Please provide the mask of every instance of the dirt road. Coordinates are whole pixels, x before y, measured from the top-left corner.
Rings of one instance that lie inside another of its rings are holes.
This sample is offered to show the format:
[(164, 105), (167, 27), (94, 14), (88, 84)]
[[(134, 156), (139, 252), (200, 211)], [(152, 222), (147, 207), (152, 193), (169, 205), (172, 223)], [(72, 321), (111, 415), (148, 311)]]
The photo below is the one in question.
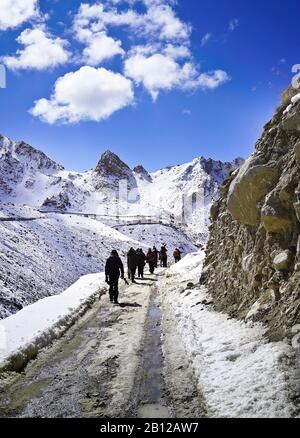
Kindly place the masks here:
[(176, 341), (176, 331), (170, 320), (162, 318), (159, 285), (159, 276), (164, 274), (161, 270), (157, 276), (152, 276), (121, 290), (119, 307), (110, 303), (107, 295), (98, 300), (93, 306), (63, 337), (41, 352), (35, 360), (31, 361), (22, 373), (6, 373), (0, 377), (0, 417), (156, 417), (203, 416), (205, 411), (182, 347)]

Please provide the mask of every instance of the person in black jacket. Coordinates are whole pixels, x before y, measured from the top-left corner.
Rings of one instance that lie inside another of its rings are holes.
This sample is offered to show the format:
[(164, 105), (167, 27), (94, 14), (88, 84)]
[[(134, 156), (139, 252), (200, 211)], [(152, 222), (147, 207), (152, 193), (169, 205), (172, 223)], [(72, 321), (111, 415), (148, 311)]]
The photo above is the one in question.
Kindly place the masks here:
[(155, 246), (154, 245), (152, 252), (153, 250), (153, 252), (155, 255), (156, 260), (155, 261), (155, 268), (159, 267), (158, 266), (158, 264), (159, 252)]
[(138, 275), (139, 278), (143, 279), (144, 277), (144, 269), (146, 260), (146, 256), (142, 249), (138, 249), (136, 253), (137, 257)]
[(134, 284), (135, 282), (135, 278), (136, 270), (138, 265), (137, 260), (137, 256), (136, 251), (132, 248), (128, 251), (127, 257), (128, 275)]
[(167, 266), (167, 262), (168, 258), (167, 249), (166, 245), (163, 245), (161, 248), (160, 254), (160, 258), (162, 265), (162, 266), (166, 268)]
[(121, 274), (121, 278), (124, 278), (124, 267), (122, 262), (116, 250), (112, 250), (111, 255), (106, 262), (105, 271), (106, 281), (110, 287), (109, 289), (110, 301), (118, 305), (118, 297), (119, 293), (118, 284), (120, 276)]

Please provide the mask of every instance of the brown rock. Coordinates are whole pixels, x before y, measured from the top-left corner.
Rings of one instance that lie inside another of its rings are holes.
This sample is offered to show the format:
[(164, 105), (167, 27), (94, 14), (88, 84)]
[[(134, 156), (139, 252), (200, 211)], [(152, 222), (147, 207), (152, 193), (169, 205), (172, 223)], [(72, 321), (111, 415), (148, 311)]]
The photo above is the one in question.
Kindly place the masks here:
[(298, 142), (294, 147), (294, 151), (295, 157), (297, 162), (300, 162), (300, 142)]
[(275, 190), (269, 194), (262, 209), (261, 214), (261, 222), (265, 229), (269, 233), (279, 233), (283, 231), (292, 229), (293, 223), (291, 218), (288, 213), (283, 207), (280, 201), (279, 195)]
[(237, 176), (230, 186), (227, 201), (227, 207), (233, 218), (242, 224), (249, 225), (255, 225), (257, 220), (257, 203), (272, 189), (279, 177), (279, 172), (275, 163), (264, 165), (253, 165), (254, 163), (253, 157), (250, 157), (241, 168)]
[(293, 263), (294, 257), (291, 251), (287, 250), (282, 252), (281, 252), (276, 255), (273, 261), (273, 265), (276, 270), (279, 271), (284, 271), (289, 270), (291, 266)]
[(284, 130), (289, 132), (290, 131), (300, 130), (300, 113), (297, 106), (289, 111), (283, 120), (281, 125)]

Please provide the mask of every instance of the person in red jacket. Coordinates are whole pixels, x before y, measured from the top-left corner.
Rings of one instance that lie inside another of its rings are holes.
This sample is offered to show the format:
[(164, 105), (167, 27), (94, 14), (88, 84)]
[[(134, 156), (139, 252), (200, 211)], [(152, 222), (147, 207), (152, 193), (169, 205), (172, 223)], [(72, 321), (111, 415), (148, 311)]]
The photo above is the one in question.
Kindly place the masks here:
[(156, 255), (149, 247), (149, 250), (147, 254), (147, 262), (149, 265), (149, 269), (151, 274), (153, 274), (155, 270), (156, 260)]
[(181, 259), (181, 254), (182, 254), (180, 250), (177, 247), (174, 251), (173, 255), (175, 260), (175, 263), (178, 263)]

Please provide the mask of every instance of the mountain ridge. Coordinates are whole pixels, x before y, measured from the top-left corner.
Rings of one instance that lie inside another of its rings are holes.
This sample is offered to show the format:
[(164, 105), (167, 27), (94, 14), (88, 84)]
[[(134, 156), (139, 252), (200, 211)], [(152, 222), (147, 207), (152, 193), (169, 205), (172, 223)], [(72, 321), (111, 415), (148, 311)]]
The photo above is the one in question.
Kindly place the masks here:
[[(201, 229), (198, 234), (202, 236), (204, 228), (208, 227), (208, 217), (210, 205), (217, 195), (219, 188), (230, 172), (240, 166), (243, 161), (240, 157), (231, 162), (209, 159), (200, 156), (189, 162), (175, 166), (170, 166), (150, 173), (141, 164), (131, 169), (120, 157), (110, 150), (106, 150), (101, 156), (94, 169), (84, 172), (70, 171), (49, 158), (41, 151), (36, 149), (24, 142), (14, 142), (6, 137), (0, 136), (0, 193), (3, 202), (11, 202), (15, 204), (23, 204), (45, 211), (73, 211), (95, 213), (99, 215), (107, 215), (155, 216), (159, 218), (163, 214), (176, 217), (178, 223), (185, 221), (183, 225), (189, 228), (194, 239), (200, 224)], [(198, 199), (197, 206), (194, 202), (194, 210), (186, 216), (183, 210), (187, 203), (192, 203), (193, 197)]]

